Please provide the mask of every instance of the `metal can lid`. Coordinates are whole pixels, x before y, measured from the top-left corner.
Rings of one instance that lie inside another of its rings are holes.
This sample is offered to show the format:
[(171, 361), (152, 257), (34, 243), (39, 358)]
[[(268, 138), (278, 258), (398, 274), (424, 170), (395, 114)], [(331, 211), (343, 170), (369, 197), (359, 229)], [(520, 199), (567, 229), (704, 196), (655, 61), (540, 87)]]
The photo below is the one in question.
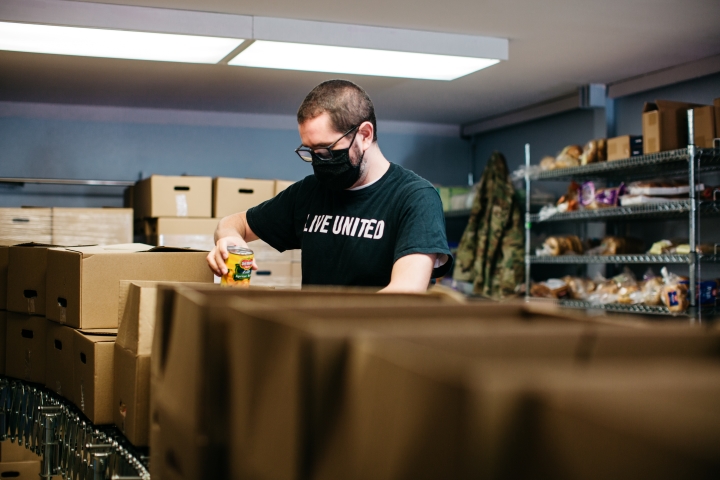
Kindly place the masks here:
[(243, 247), (237, 246), (228, 246), (228, 252), (232, 254), (245, 255), (253, 255), (254, 252), (251, 249)]

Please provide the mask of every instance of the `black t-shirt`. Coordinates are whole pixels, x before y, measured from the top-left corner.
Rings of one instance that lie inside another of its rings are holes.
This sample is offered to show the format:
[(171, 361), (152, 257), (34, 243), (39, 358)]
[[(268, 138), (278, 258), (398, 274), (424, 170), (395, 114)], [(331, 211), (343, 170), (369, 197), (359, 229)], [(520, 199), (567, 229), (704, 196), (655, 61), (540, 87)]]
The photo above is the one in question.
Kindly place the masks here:
[(448, 255), (448, 261), (433, 271), (433, 277), (443, 276), (453, 264), (447, 244), (442, 206), (438, 193), (431, 184), (414, 173), (396, 164), (391, 164), (389, 170), (376, 182), (360, 190), (333, 192), (321, 186), (313, 174), (308, 176), (269, 200), (247, 211), (247, 222), (257, 236), (277, 250), (302, 249), (303, 285), (388, 286), (394, 262), (405, 255), (417, 253)]

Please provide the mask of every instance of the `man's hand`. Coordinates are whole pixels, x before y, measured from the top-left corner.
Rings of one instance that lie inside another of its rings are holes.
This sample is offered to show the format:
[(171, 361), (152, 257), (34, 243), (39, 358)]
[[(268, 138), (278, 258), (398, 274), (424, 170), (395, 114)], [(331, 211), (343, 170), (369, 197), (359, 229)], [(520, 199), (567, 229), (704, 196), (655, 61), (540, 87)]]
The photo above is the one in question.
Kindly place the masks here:
[[(245, 211), (223, 218), (219, 223), (215, 233), (216, 245), (207, 257), (207, 261), (210, 268), (216, 276), (222, 276), (226, 274), (228, 270), (225, 263), (229, 255), (227, 248), (230, 246), (237, 246), (245, 248), (249, 248), (246, 240), (251, 241), (259, 239), (247, 224)], [(253, 258), (252, 270), (257, 270), (258, 266)]]

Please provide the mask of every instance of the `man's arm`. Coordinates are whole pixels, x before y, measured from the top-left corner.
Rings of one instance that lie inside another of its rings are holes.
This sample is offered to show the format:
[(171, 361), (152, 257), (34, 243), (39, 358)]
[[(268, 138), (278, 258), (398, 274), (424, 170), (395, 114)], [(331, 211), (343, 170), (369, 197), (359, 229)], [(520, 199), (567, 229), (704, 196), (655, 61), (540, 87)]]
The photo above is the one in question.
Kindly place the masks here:
[[(227, 269), (225, 262), (228, 256), (227, 246), (239, 246), (248, 248), (247, 242), (255, 241), (259, 238), (252, 230), (248, 224), (245, 211), (225, 217), (221, 219), (215, 232), (214, 237), (216, 245), (207, 257), (207, 261), (210, 268), (216, 275), (221, 276), (227, 273)], [(253, 270), (258, 268), (253, 260)]]
[(434, 265), (438, 255), (436, 254), (409, 254), (398, 259), (393, 265), (390, 284), (378, 293), (424, 293), (428, 288)]

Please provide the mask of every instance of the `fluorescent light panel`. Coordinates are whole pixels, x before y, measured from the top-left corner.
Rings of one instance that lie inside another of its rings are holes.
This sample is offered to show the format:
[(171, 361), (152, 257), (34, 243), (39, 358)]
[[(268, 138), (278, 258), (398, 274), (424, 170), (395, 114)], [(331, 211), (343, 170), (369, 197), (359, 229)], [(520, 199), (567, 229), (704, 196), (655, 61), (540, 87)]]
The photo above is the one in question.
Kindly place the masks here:
[(0, 50), (36, 53), (145, 60), (175, 62), (216, 64), (239, 46), (244, 40), (237, 39), (201, 36), (71, 27), (16, 23), (0, 22)]
[(268, 41), (258, 40), (230, 61), (229, 65), (252, 67), (379, 76), (450, 81), (496, 64), (500, 60), (492, 59), (418, 53), (359, 48)]

